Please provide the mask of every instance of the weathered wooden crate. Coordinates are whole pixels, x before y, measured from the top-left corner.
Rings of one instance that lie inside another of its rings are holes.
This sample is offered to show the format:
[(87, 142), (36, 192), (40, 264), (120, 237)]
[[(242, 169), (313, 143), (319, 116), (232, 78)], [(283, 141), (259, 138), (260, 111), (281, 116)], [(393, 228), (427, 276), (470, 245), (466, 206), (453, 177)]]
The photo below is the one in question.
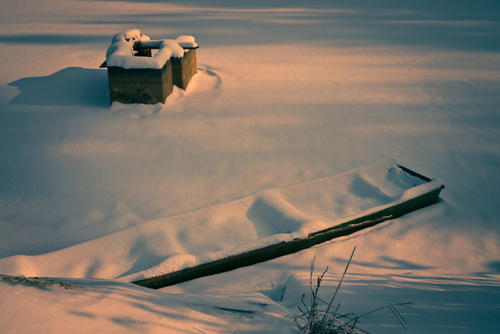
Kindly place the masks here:
[[(114, 46), (121, 48), (130, 46), (130, 50), (133, 55), (122, 54), (123, 49), (117, 54), (118, 60), (108, 62), (108, 58), (100, 67), (108, 67), (108, 79), (111, 102), (152, 104), (163, 103), (171, 93), (174, 85), (185, 90), (197, 70), (196, 50), (198, 46), (191, 36), (181, 36), (175, 40), (151, 40), (141, 41), (142, 34), (138, 37), (139, 31), (133, 30), (134, 35), (127, 32), (117, 34), (114, 38), (115, 44), (110, 45), (111, 55), (118, 49)], [(159, 50), (153, 56), (152, 49)], [(172, 47), (176, 52), (169, 53)]]
[(188, 86), (191, 79), (197, 72), (197, 64), (196, 49), (185, 49), (184, 57), (180, 58), (171, 57), (172, 64), (173, 84), (178, 87), (185, 90)]
[(172, 61), (169, 59), (161, 69), (126, 69), (119, 67), (107, 67), (110, 96), (111, 102), (115, 101), (128, 104), (133, 103), (153, 104), (160, 103), (164, 103), (166, 99), (171, 93), (173, 89)]

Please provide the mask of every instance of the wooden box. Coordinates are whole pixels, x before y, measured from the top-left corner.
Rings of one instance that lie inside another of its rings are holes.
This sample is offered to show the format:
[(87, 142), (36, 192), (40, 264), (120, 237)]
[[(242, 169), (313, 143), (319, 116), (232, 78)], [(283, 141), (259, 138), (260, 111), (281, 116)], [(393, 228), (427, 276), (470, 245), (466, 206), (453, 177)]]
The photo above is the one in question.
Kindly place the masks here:
[[(192, 36), (180, 36), (174, 40), (139, 40), (144, 37), (137, 29), (117, 34), (113, 37), (113, 42), (108, 49), (106, 61), (100, 67), (108, 67), (108, 79), (111, 102), (152, 104), (163, 103), (173, 90), (173, 84), (185, 90), (197, 70), (196, 49), (199, 47)], [(152, 49), (159, 50), (153, 54)], [(132, 52), (128, 54), (127, 47)]]
[(119, 67), (108, 67), (108, 79), (111, 103), (115, 101), (128, 104), (133, 103), (153, 104), (164, 103), (166, 99), (171, 93), (173, 89), (172, 61), (169, 59), (161, 69), (126, 69)]

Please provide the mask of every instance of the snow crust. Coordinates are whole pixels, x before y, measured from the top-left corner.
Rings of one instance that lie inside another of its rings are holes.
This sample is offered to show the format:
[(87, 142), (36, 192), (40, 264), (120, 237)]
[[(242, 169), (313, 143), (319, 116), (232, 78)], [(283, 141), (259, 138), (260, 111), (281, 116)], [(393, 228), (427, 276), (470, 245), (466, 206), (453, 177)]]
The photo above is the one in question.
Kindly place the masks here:
[[(130, 29), (116, 34), (113, 36), (111, 45), (108, 48), (106, 54), (106, 66), (111, 67), (119, 67), (127, 69), (161, 69), (171, 57), (182, 58), (184, 54), (184, 48), (193, 48), (198, 46), (193, 36), (186, 35), (182, 35), (174, 39), (167, 39), (151, 41), (149, 36), (145, 35), (138, 29)], [(134, 56), (136, 52), (134, 51), (133, 47), (138, 41), (147, 47), (157, 48), (158, 52), (151, 57), (140, 57)]]

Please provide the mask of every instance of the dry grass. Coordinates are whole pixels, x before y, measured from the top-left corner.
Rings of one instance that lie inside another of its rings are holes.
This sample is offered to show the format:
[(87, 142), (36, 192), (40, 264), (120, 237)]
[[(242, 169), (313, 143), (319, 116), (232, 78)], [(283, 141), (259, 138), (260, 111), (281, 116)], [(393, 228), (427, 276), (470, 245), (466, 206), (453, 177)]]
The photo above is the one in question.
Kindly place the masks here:
[(313, 281), (314, 268), (314, 258), (311, 264), (309, 277), (310, 299), (306, 302), (306, 295), (302, 294), (301, 304), (298, 308), (299, 314), (292, 316), (302, 334), (342, 334), (369, 333), (358, 327), (359, 320), (369, 314), (385, 309), (390, 310), (396, 319), (403, 328), (406, 328), (407, 324), (402, 314), (399, 312), (398, 307), (408, 306), (412, 303), (400, 303), (388, 305), (374, 309), (361, 315), (357, 315), (353, 313), (344, 314), (339, 312), (340, 304), (336, 302), (336, 298), (352, 260), (356, 247), (354, 247), (340, 280), (334, 292), (329, 301), (326, 301), (319, 297), (319, 291), (323, 280), (328, 271), (328, 267)]
[(20, 284), (32, 286), (41, 288), (58, 287), (66, 289), (75, 288), (79, 285), (62, 282), (52, 279), (34, 277), (14, 276), (6, 275), (0, 275), (0, 281), (12, 284)]

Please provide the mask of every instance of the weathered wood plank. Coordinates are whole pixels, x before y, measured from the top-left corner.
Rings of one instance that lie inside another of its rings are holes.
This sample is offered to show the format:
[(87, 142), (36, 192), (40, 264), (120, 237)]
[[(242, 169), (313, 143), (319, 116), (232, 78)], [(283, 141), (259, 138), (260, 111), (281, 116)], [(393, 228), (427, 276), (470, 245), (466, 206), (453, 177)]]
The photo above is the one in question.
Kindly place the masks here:
[[(134, 43), (133, 48), (136, 51), (138, 51), (146, 49), (158, 49), (162, 46), (163, 40), (151, 40), (149, 41), (139, 41)], [(184, 43), (179, 43), (180, 46), (184, 49), (197, 49), (200, 47), (198, 46), (188, 46)]]

